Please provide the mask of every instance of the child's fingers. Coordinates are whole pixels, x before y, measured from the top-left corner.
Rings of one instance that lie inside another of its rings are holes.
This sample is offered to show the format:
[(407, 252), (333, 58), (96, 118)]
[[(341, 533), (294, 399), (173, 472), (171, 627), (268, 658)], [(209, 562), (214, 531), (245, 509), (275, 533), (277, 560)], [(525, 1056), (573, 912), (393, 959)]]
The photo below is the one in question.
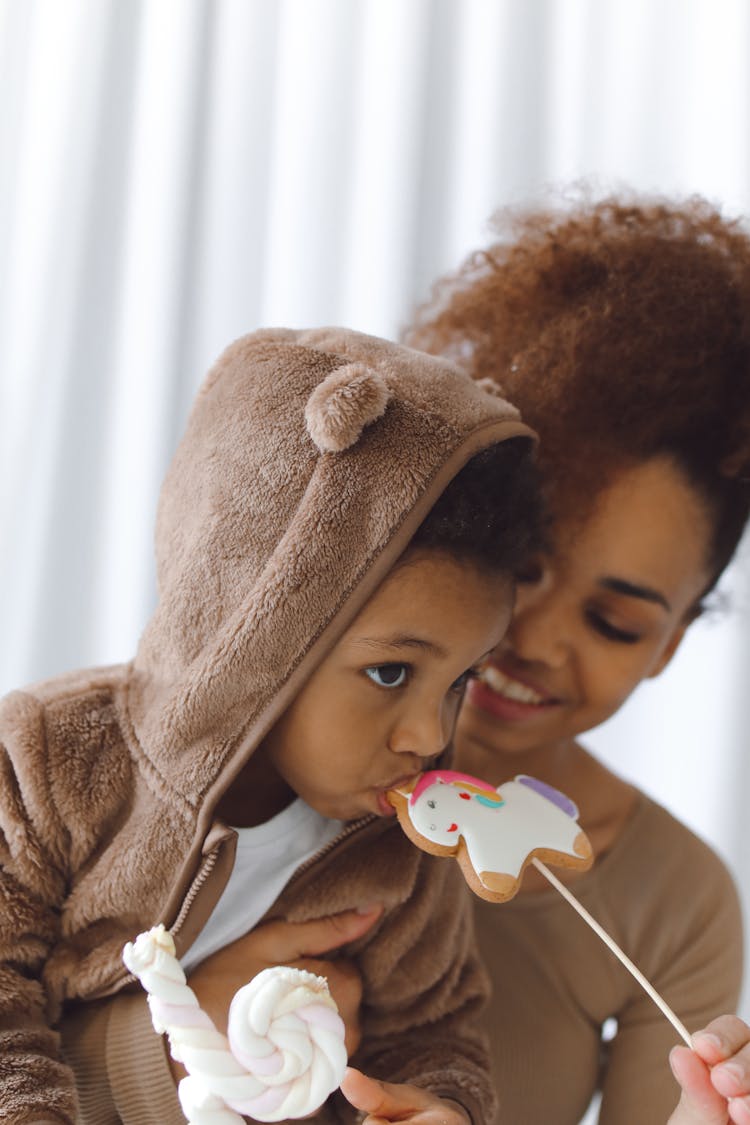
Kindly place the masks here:
[(712, 1085), (708, 1066), (689, 1047), (677, 1046), (671, 1051), (669, 1059), (672, 1070), (682, 1090), (679, 1105), (670, 1118), (669, 1125), (728, 1125), (730, 1120), (726, 1099), (719, 1094)]
[(456, 1125), (460, 1122), (468, 1122), (468, 1116), (465, 1110), (453, 1101), (441, 1099), (428, 1091), (409, 1085), (397, 1085), (372, 1079), (353, 1068), (348, 1068), (341, 1084), (341, 1089), (348, 1101), (357, 1109), (367, 1114), (366, 1125), (387, 1125), (391, 1122), (412, 1122), (416, 1125)]
[(372, 1116), (375, 1121), (382, 1117), (386, 1121), (393, 1121), (424, 1108), (430, 1108), (434, 1101), (434, 1097), (426, 1092), (414, 1087), (391, 1084), (370, 1078), (354, 1068), (348, 1068), (341, 1083), (341, 1090), (354, 1107)]
[[(388, 1119), (387, 1115), (393, 1113), (394, 1103), (393, 1095), (389, 1093), (389, 1084), (368, 1077), (360, 1071), (350, 1067), (346, 1071), (341, 1084), (341, 1089), (347, 1099), (353, 1106), (361, 1111), (374, 1116), (383, 1116)], [(398, 1086), (391, 1089), (398, 1090)]]

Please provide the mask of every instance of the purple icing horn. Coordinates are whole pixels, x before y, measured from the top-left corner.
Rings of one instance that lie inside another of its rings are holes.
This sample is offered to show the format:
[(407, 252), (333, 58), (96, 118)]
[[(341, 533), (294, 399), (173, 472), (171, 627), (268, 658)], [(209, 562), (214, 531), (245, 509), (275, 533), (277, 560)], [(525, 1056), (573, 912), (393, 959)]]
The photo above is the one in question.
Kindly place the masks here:
[(516, 780), (533, 790), (554, 804), (573, 819), (577, 819), (579, 812), (578, 808), (572, 800), (560, 791), (542, 781), (526, 775), (518, 775)]

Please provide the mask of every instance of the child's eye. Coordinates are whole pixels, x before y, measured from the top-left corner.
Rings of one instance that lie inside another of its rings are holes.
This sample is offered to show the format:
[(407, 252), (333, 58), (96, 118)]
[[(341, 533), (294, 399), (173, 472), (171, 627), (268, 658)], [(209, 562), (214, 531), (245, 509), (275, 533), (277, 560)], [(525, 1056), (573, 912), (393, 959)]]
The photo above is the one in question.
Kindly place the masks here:
[(586, 615), (589, 622), (594, 629), (601, 635), (607, 639), (620, 643), (627, 644), (636, 644), (641, 638), (639, 633), (619, 628), (611, 623), (608, 619), (597, 612), (593, 610), (589, 610)]
[(401, 687), (406, 681), (408, 674), (408, 665), (400, 663), (389, 663), (370, 667), (365, 669), (365, 674), (380, 687), (389, 688)]

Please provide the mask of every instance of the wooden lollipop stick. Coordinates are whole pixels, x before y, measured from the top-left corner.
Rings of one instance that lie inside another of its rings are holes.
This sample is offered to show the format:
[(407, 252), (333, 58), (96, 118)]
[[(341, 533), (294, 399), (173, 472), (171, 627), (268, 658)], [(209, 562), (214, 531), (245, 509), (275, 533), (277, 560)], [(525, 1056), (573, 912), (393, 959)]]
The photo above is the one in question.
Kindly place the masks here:
[(683, 1024), (640, 971), (605, 930), (588, 912), (563, 883), (537, 858), (532, 858), (531, 862), (589, 925), (639, 983), (671, 1023), (688, 1046), (692, 1047), (691, 1036)]

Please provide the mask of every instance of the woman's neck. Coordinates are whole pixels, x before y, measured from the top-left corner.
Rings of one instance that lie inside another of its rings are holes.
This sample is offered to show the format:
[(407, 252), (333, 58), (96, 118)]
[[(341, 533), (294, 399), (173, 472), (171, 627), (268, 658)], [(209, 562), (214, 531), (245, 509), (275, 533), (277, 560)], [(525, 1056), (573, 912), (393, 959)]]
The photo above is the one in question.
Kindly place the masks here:
[(587, 753), (572, 740), (538, 746), (523, 752), (504, 752), (499, 747), (459, 738), (457, 742), (456, 759), (458, 767), (465, 772), (481, 778), (496, 786), (522, 773), (537, 777), (565, 791), (563, 781), (569, 777), (579, 755)]

